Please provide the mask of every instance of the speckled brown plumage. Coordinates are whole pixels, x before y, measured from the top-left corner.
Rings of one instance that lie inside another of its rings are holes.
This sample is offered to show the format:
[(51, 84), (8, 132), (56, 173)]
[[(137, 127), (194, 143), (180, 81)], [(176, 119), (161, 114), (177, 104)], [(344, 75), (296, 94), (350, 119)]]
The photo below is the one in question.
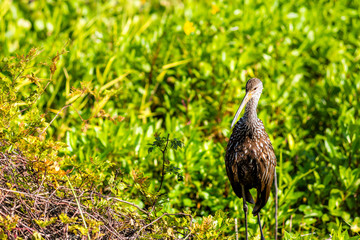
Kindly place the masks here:
[(257, 189), (257, 198), (253, 213), (255, 215), (264, 207), (268, 200), (273, 180), (276, 163), (276, 157), (272, 145), (261, 120), (257, 119), (256, 123), (249, 124), (244, 118), (241, 118), (235, 126), (227, 147), (226, 156), (226, 167), (227, 173), (234, 191), (239, 198), (242, 198), (240, 184), (244, 184), (247, 203), (255, 203), (249, 191), (252, 187)]
[[(239, 198), (243, 198), (242, 187), (245, 189), (244, 193), (246, 201), (250, 203), (254, 203), (253, 198), (249, 191), (252, 187), (257, 189), (257, 199), (253, 210), (253, 214), (258, 216), (260, 223), (260, 218), (258, 214), (268, 201), (269, 196), (274, 177), (274, 173), (276, 165), (276, 157), (271, 142), (262, 122), (257, 116), (256, 108), (263, 88), (262, 82), (258, 79), (254, 78), (248, 81), (246, 87), (246, 94), (233, 121), (232, 128), (245, 104), (246, 104), (244, 116), (235, 124), (232, 134), (228, 143), (225, 157), (226, 171), (234, 191)], [(246, 205), (244, 200), (244, 210), (247, 211)]]

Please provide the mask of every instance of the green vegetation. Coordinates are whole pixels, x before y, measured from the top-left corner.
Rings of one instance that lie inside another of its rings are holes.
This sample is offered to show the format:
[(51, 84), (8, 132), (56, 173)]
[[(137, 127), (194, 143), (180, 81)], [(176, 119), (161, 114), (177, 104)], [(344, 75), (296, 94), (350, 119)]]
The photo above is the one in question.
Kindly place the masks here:
[[(244, 236), (242, 202), (233, 193), (225, 172), (224, 159), (225, 149), (230, 133), (230, 123), (243, 95), (246, 80), (256, 76), (264, 82), (264, 89), (258, 108), (258, 116), (262, 120), (271, 139), (278, 159), (279, 211), (279, 232), (284, 239), (328, 239), (358, 239), (360, 235), (360, 124), (359, 120), (360, 98), (360, 21), (359, 14), (360, 4), (356, 1), (311, 1), (307, 0), (273, 1), (184, 1), (173, 0), (163, 1), (16, 1), (2, 0), (0, 4), (0, 116), (0, 147), (3, 154), (23, 154), (40, 179), (46, 179), (48, 186), (67, 186), (77, 202), (81, 188), (137, 205), (141, 210), (125, 202), (99, 200), (95, 204), (80, 200), (75, 206), (93, 209), (111, 208), (113, 212), (130, 216), (121, 224), (123, 234), (138, 234), (139, 238), (184, 237), (188, 234), (200, 239), (234, 239), (234, 217), (238, 218), (239, 234)], [(272, 194), (266, 206), (261, 212), (265, 236), (268, 240), (274, 237), (274, 200)], [(85, 212), (83, 218), (79, 215), (73, 228), (85, 236), (100, 237), (93, 229), (105, 223), (91, 220)], [(20, 218), (0, 211), (0, 237), (5, 238), (15, 231)], [(53, 219), (36, 219), (43, 229), (55, 222), (72, 224), (71, 216), (60, 213)], [(256, 240), (260, 234), (255, 217), (249, 217), (249, 235)], [(33, 235), (35, 240), (42, 236), (41, 230)]]

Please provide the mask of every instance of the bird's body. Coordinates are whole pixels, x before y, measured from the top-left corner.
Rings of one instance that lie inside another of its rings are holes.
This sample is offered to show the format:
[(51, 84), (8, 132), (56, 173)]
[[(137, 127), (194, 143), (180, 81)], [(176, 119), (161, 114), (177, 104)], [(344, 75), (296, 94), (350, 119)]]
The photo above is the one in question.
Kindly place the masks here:
[[(228, 143), (225, 158), (226, 170), (233, 189), (237, 196), (244, 199), (244, 206), (245, 216), (247, 216), (247, 208), (246, 201), (250, 203), (254, 203), (253, 198), (249, 191), (252, 187), (257, 189), (257, 199), (252, 214), (257, 215), (260, 223), (259, 211), (264, 207), (268, 200), (273, 181), (276, 163), (276, 157), (271, 142), (262, 122), (257, 116), (256, 108), (263, 88), (262, 83), (259, 79), (254, 78), (249, 80), (246, 86), (246, 95), (233, 121), (232, 126), (233, 126), (241, 112), (242, 108), (246, 105), (244, 116), (235, 124), (232, 134)], [(261, 235), (263, 240), (262, 230), (260, 224)]]
[(241, 118), (235, 126), (228, 145), (226, 153), (226, 165), (227, 173), (234, 191), (239, 198), (242, 198), (241, 187), (242, 184), (245, 188), (245, 194), (247, 202), (254, 203), (253, 199), (249, 191), (252, 187), (257, 189), (257, 201), (253, 213), (255, 216), (266, 203), (268, 199), (274, 175), (274, 171), (276, 164), (276, 159), (272, 145), (261, 120), (257, 119), (254, 127), (243, 118)]

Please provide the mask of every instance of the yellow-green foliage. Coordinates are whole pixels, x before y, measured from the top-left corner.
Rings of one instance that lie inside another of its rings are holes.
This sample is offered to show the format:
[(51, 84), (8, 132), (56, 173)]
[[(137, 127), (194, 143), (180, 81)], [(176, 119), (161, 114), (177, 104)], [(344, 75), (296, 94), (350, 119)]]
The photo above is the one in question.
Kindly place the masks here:
[(5, 217), (0, 216), (0, 235), (1, 239), (4, 239), (5, 234), (8, 232), (9, 232), (15, 228), (19, 220), (19, 218), (17, 215), (11, 216), (8, 215)]
[(48, 220), (39, 220), (35, 219), (34, 221), (42, 228), (44, 228), (55, 222), (58, 219), (55, 217), (53, 217)]
[(215, 213), (215, 217), (210, 215), (206, 217), (203, 217), (199, 223), (196, 222), (191, 228), (192, 233), (193, 232), (197, 239), (234, 239), (236, 235), (228, 236), (224, 235), (224, 233), (231, 229), (234, 223), (234, 221), (232, 218), (228, 218), (227, 214), (222, 211), (223, 210), (219, 210)]
[(47, 128), (49, 123), (46, 122), (44, 114), (37, 108), (37, 102), (52, 80), (52, 76), (56, 68), (56, 63), (59, 58), (59, 53), (47, 63), (40, 64), (38, 58), (41, 51), (37, 49), (33, 48), (25, 55), (18, 55), (11, 57), (0, 59), (0, 136), (1, 141), (0, 151), (10, 153), (14, 151), (27, 157), (34, 168), (44, 173), (45, 172), (56, 177), (60, 177), (65, 174), (60, 168), (60, 164), (64, 158), (58, 155), (59, 150), (65, 146), (64, 143), (45, 138)]

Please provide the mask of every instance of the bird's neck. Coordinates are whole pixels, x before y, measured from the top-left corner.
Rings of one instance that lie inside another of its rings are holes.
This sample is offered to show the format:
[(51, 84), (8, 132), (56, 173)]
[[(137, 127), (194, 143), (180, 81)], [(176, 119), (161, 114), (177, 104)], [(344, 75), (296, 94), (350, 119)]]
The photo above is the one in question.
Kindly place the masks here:
[(250, 99), (246, 105), (245, 110), (244, 116), (248, 123), (256, 123), (257, 119), (257, 111), (258, 99), (256, 97), (252, 97), (254, 98)]

